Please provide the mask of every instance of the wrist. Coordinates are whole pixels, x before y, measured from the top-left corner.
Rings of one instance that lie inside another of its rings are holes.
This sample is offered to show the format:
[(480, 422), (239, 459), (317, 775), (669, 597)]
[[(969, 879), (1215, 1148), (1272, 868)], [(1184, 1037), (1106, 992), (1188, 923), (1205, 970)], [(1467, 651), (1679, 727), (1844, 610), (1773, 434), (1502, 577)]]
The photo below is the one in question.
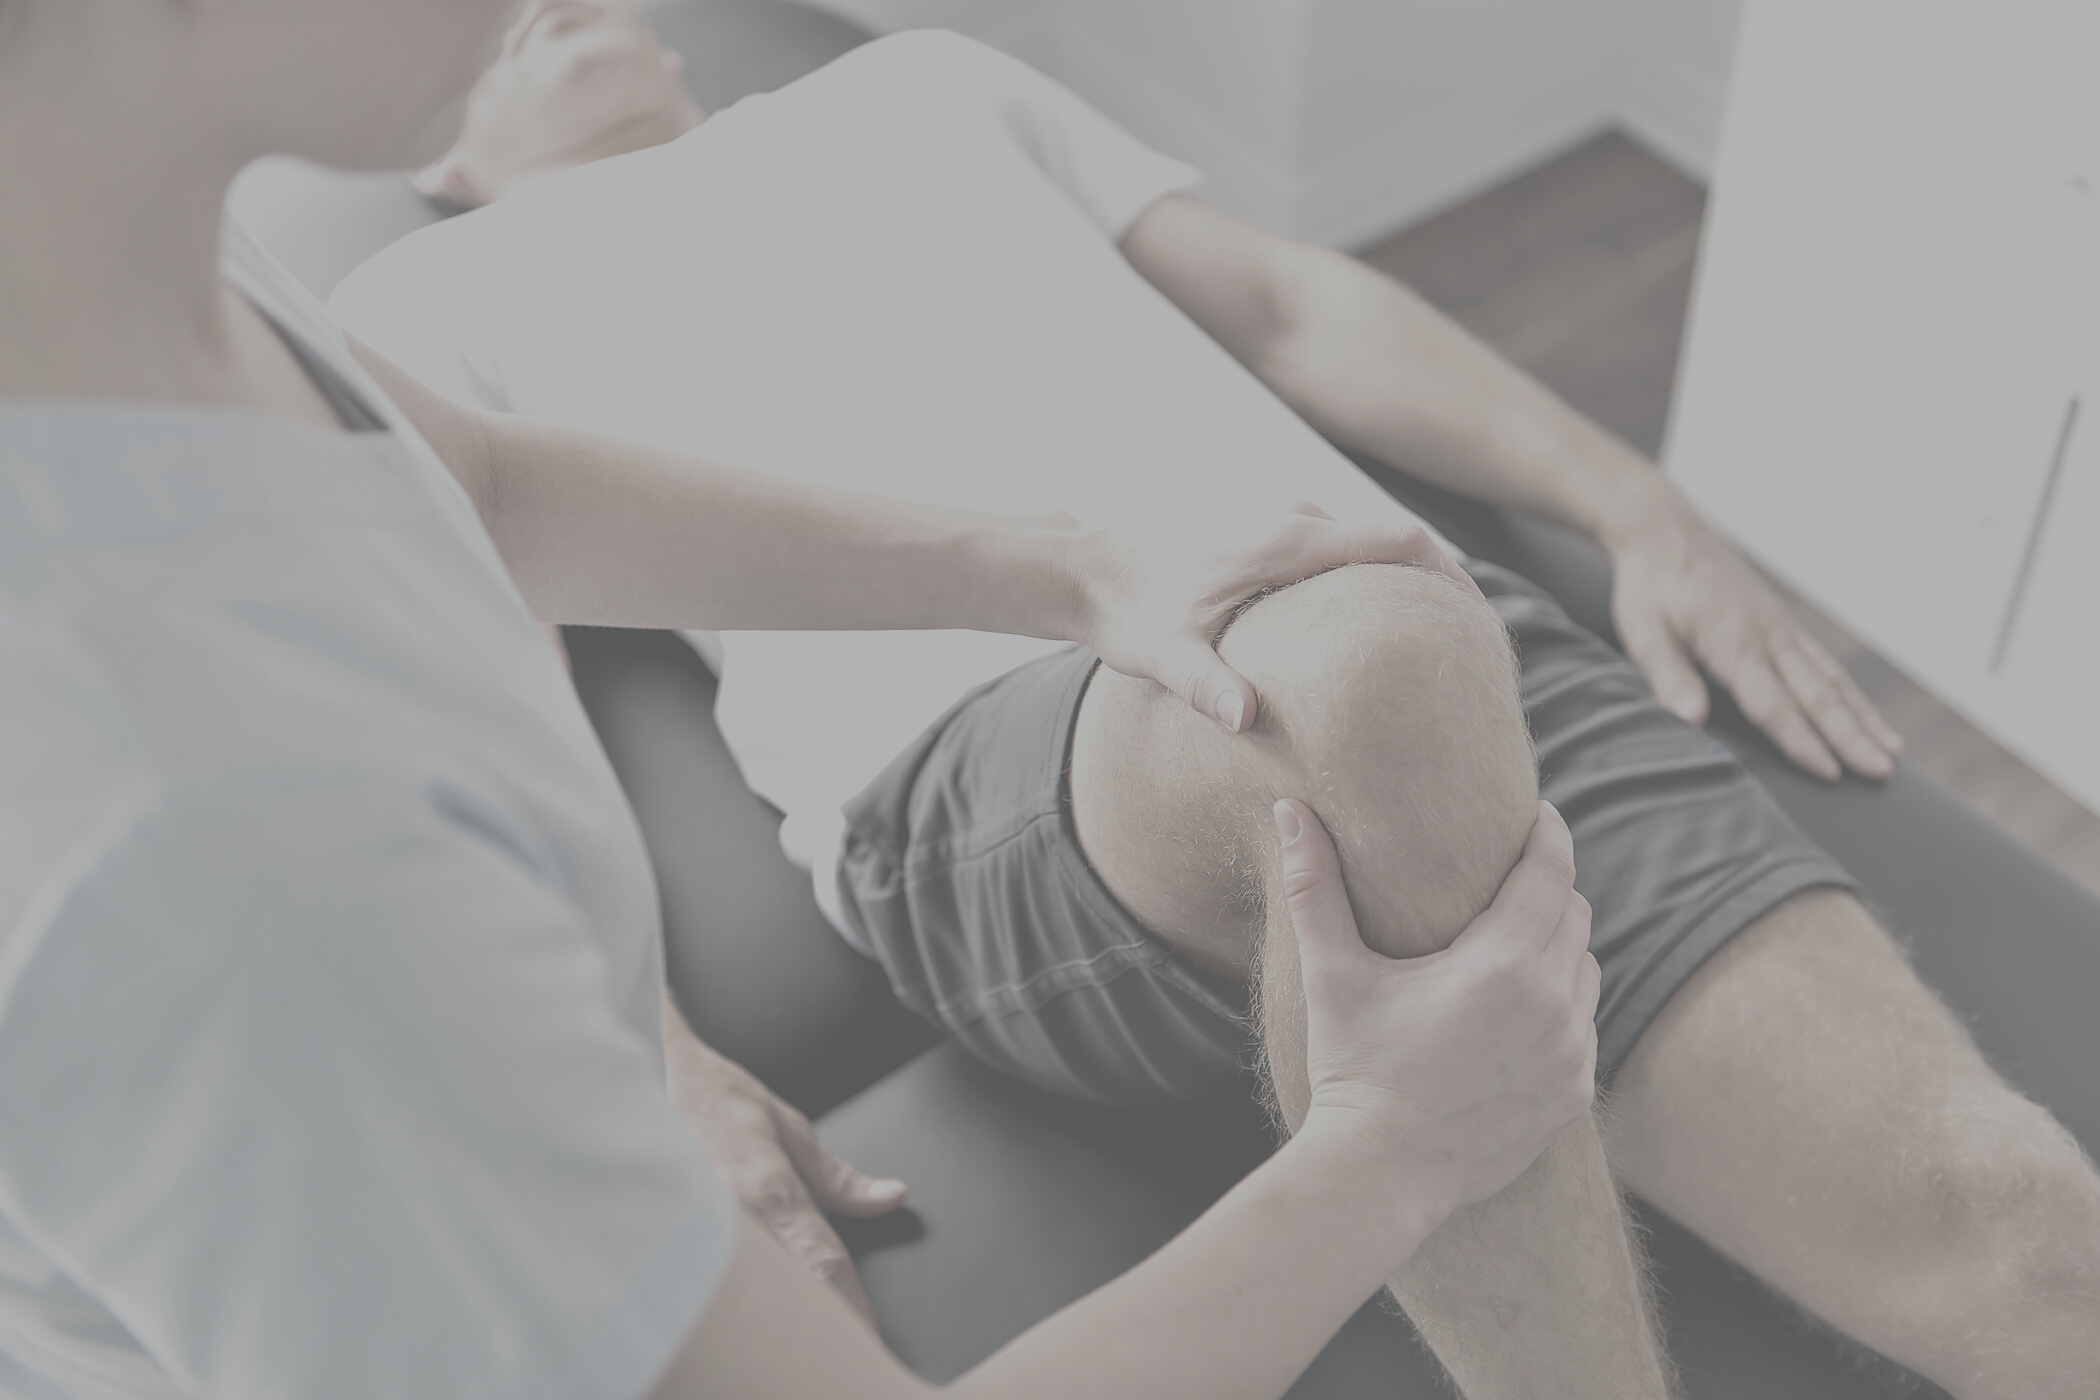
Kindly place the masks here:
[(1095, 623), (1101, 611), (1099, 588), (1104, 572), (1102, 537), (1098, 527), (1082, 526), (1073, 516), (1061, 514), (1044, 517), (1035, 531), (1032, 546), (1040, 561), (1031, 572), (1029, 599), (1035, 612), (1027, 633), (1062, 641), (1090, 643), (1095, 634)]
[(1660, 470), (1626, 451), (1625, 460), (1605, 476), (1588, 502), (1583, 527), (1612, 555), (1671, 526), (1688, 506), (1674, 484)]
[(1396, 1260), (1404, 1260), (1457, 1209), (1461, 1196), (1461, 1184), (1447, 1179), (1449, 1174), (1414, 1159), (1391, 1129), (1374, 1126), (1362, 1112), (1316, 1102), (1286, 1148), (1310, 1163), (1324, 1190), (1357, 1204), (1363, 1225)]

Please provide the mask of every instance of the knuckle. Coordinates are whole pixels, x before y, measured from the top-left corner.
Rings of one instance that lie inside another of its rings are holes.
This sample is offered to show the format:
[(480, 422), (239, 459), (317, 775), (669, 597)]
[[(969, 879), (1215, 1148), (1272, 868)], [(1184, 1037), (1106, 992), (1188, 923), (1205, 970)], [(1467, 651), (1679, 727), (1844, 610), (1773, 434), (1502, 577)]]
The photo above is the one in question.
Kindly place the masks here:
[(1810, 694), (1803, 702), (1809, 713), (1821, 720), (1827, 721), (1848, 718), (1850, 713), (1842, 700), (1834, 690), (1826, 686)]
[(799, 1182), (781, 1173), (770, 1173), (751, 1184), (744, 1196), (746, 1203), (757, 1213), (770, 1220), (790, 1218), (800, 1210), (803, 1194)]
[(1577, 873), (1572, 853), (1562, 850), (1556, 845), (1541, 851), (1539, 857), (1541, 864), (1561, 882), (1573, 886)]
[(1332, 904), (1323, 895), (1323, 882), (1314, 874), (1299, 871), (1300, 878), (1286, 877), (1284, 888), (1284, 902), (1295, 923), (1301, 926), (1331, 917)]
[(1317, 890), (1320, 882), (1317, 872), (1310, 870), (1293, 858), (1286, 867), (1282, 884), (1282, 890), (1286, 903), (1294, 909), (1301, 908)]
[(1805, 703), (1814, 704), (1832, 701), (1839, 696), (1839, 688), (1835, 678), (1825, 673), (1811, 670), (1810, 675), (1795, 689)]
[(1493, 986), (1515, 989), (1525, 981), (1523, 974), (1529, 970), (1525, 965), (1526, 960), (1507, 947), (1498, 946), (1481, 958), (1481, 971), (1484, 978)]
[(1743, 701), (1744, 712), (1752, 721), (1762, 727), (1768, 727), (1777, 722), (1784, 712), (1776, 698), (1759, 691)]
[(737, 1097), (726, 1101), (719, 1106), (719, 1116), (725, 1126), (733, 1129), (741, 1136), (770, 1142), (774, 1135), (774, 1124), (766, 1105), (750, 1098)]

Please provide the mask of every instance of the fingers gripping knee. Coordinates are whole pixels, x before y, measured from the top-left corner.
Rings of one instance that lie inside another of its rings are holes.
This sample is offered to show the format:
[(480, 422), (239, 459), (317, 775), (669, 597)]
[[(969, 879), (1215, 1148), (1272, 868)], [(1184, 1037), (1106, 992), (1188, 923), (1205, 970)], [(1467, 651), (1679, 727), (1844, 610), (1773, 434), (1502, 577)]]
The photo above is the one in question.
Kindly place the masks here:
[[(1487, 904), (1522, 851), (1536, 815), (1537, 773), (1508, 633), (1485, 600), (1426, 570), (1367, 564), (1336, 570), (1267, 597), (1245, 611), (1226, 635), (1220, 652), (1259, 687), (1283, 782), (1299, 788), (1259, 797), (1294, 796), (1308, 802), (1333, 834), (1365, 939), (1391, 955), (1420, 954), (1446, 945)], [(1273, 867), (1266, 824), (1247, 820), (1249, 835), (1264, 843), (1259, 865)]]
[(1488, 901), (1521, 851), (1535, 814), (1536, 772), (1506, 631), (1482, 599), (1430, 570), (1359, 564), (1264, 595), (1241, 611), (1221, 639), (1220, 655), (1254, 682), (1262, 699), (1252, 730), (1235, 736), (1203, 723), (1156, 686), (1102, 671), (1089, 688), (1075, 735), (1070, 793), (1082, 846), (1110, 888), (1145, 925), (1215, 972), (1237, 977), (1248, 974), (1277, 867), (1271, 807), (1280, 796), (1304, 799), (1333, 834), (1367, 942), (1394, 955), (1427, 951), (1448, 942)]

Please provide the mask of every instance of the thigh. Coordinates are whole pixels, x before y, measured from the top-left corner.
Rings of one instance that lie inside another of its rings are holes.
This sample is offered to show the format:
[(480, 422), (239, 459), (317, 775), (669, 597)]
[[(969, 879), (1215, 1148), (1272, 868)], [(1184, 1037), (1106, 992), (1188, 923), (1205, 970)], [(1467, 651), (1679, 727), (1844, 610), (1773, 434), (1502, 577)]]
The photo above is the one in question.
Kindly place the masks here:
[(1251, 812), (1267, 812), (1264, 794), (1291, 790), (1272, 732), (1231, 736), (1201, 718), (1165, 688), (1102, 668), (1092, 677), (1074, 725), (1067, 787), (1076, 838), (1091, 868), (1135, 920), (1219, 986), (1245, 987), (1262, 925), (1259, 843), (1249, 826)]
[[(1595, 910), (1592, 946), (1604, 975), (1598, 1020), (1600, 1076), (1609, 1081), (1636, 1039), (1689, 976), (1760, 915), (1806, 888), (1853, 886), (1850, 875), (1802, 834), (1725, 747), (1659, 706), (1637, 669), (1534, 585), (1492, 564), (1469, 566), (1517, 647), (1524, 712), (1537, 748), (1540, 792), (1559, 809), (1574, 835), (1579, 888)], [(1264, 822), (1273, 796), (1305, 788), (1310, 769), (1324, 785), (1360, 785), (1366, 773), (1407, 781), (1407, 754), (1381, 751), (1390, 734), (1362, 731), (1334, 751), (1299, 751), (1265, 721), (1242, 736), (1227, 736), (1156, 686), (1103, 672), (1088, 691), (1074, 734), (1070, 789), (1080, 843), (1107, 885), (1140, 922), (1220, 979), (1245, 980), (1260, 922), (1259, 843), (1249, 823)], [(1264, 714), (1285, 696), (1264, 694)]]
[(1475, 564), (1472, 571), (1517, 641), (1525, 708), (1538, 751), (1541, 794), (1560, 811), (1574, 836), (1578, 888), (1594, 908), (1592, 947), (1604, 975), (1598, 1015), (1600, 1079), (1609, 1084), (1645, 1029), (1700, 966), (1759, 917), (1807, 888), (1855, 886), (1844, 869), (1803, 834), (1725, 746), (1660, 706), (1638, 669), (1615, 649), (1574, 622), (1557, 602), (1523, 579), (1491, 564)]
[[(1900, 949), (1855, 898), (1828, 889), (1798, 896), (1765, 915), (1711, 959), (1681, 988), (1635, 1046), (1616, 1081), (1606, 1139), (1621, 1180), (1786, 1294), (1853, 1336), (1896, 1353), (1905, 1288), (1934, 1286), (1945, 1277), (1950, 1248), (1989, 1238), (1993, 1215), (2020, 1213), (2032, 1183), (2049, 1180), (2078, 1149), (2044, 1111), (2015, 1092), (1987, 1065), (1957, 1017), (1917, 978)], [(1963, 1266), (1987, 1272), (1987, 1260), (1969, 1257)]]
[(838, 874), (841, 908), (881, 964), (899, 999), (992, 1066), (1055, 1092), (1110, 1102), (1193, 1100), (1241, 1092), (1250, 1031), (1242, 998), (1209, 984), (1125, 911), (1082, 856), (1071, 821), (1063, 785), (1074, 715), (1096, 664), (1092, 654), (1074, 647), (1020, 667), (964, 696), (843, 809), (846, 827)]

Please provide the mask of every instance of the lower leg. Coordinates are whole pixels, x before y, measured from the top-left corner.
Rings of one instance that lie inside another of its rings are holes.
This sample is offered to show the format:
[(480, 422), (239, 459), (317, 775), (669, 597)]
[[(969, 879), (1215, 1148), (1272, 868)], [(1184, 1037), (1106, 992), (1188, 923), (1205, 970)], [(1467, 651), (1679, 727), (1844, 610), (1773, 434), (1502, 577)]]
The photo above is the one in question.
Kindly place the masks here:
[[(1524, 1175), (1497, 1196), (1453, 1215), (1390, 1282), (1390, 1290), (1468, 1400), (1495, 1400), (1499, 1397), (1662, 1397), (1670, 1392), (1668, 1364), (1661, 1352), (1638, 1245), (1632, 1237), (1594, 1119), (1568, 1127)], [(1261, 960), (1260, 994), (1264, 1032), (1264, 1076), (1279, 1124), (1295, 1131), (1310, 1099), (1304, 1062), (1305, 1031), (1295, 945), (1284, 913), (1271, 917)]]
[(1831, 1325), (1967, 1400), (2067, 1400), (2100, 1396), (2100, 1179), (2065, 1130), (1991, 1071), (1958, 1021), (1918, 980), (1893, 942), (1851, 896), (1816, 890), (1780, 905), (1728, 944), (1680, 990), (1637, 1045), (1616, 1079), (1609, 1145), (1623, 1181)]
[[(1275, 862), (1270, 805), (1285, 794), (1309, 801), (1336, 840), (1365, 939), (1388, 955), (1423, 954), (1446, 944), (1488, 901), (1520, 849), (1535, 811), (1535, 772), (1502, 624), (1477, 598), (1465, 603), (1446, 581), (1377, 566), (1337, 571), (1256, 603), (1225, 636), (1220, 652), (1261, 691), (1261, 714), (1251, 733), (1228, 737), (1159, 689), (1102, 671), (1087, 692), (1074, 737), (1071, 793), (1081, 842), (1106, 883), (1138, 919), (1216, 977), (1246, 978), (1261, 949), (1259, 988), (1273, 1091), (1284, 1123), (1296, 1125), (1305, 1110), (1303, 1015), (1295, 948), (1284, 913), (1266, 925), (1264, 890)], [(1448, 1221), (1392, 1284), (1402, 1304), (1468, 1400), (1526, 1400), (1544, 1396), (1653, 1400), (1669, 1390), (1643, 1288), (1641, 1263), (1593, 1123), (1571, 1128), (1512, 1188)]]

